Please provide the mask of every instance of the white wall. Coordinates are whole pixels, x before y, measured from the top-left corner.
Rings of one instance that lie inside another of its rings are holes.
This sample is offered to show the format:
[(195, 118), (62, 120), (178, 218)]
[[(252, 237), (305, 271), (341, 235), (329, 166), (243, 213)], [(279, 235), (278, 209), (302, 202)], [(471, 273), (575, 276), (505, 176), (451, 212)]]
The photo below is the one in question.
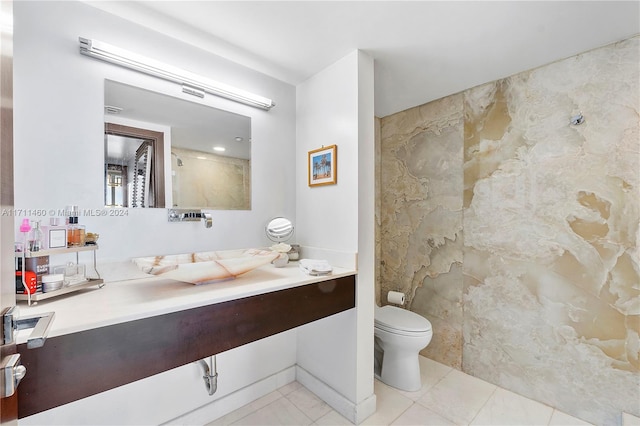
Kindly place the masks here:
[[(358, 311), (356, 330), (358, 338), (356, 344), (357, 374), (356, 401), (361, 404), (369, 398), (373, 390), (373, 380), (374, 360), (373, 356), (374, 338), (375, 272), (375, 124), (374, 101), (374, 67), (373, 58), (362, 52), (358, 52), (358, 210), (358, 274), (357, 301)], [(361, 417), (366, 415), (371, 405), (362, 410)], [(375, 410), (375, 398), (372, 406)]]
[[(321, 383), (303, 383), (317, 392), (338, 411), (352, 421), (359, 422), (375, 410), (375, 397), (373, 393), (373, 315), (374, 293), (373, 269), (374, 259), (373, 223), (374, 201), (373, 184), (374, 142), (373, 81), (373, 60), (362, 52), (354, 51), (297, 87), (297, 219), (301, 244), (306, 246), (358, 253), (357, 308), (332, 317), (301, 327), (298, 333), (298, 365)], [(307, 187), (307, 155), (310, 150), (333, 144), (337, 144), (337, 184), (317, 187)], [(365, 181), (364, 191), (359, 191), (359, 185)]]
[[(89, 231), (100, 233), (100, 261), (124, 260), (135, 256), (268, 245), (262, 227), (272, 216), (283, 215), (295, 220), (297, 244), (359, 255), (357, 308), (293, 331), (239, 348), (232, 355), (222, 354), (220, 372), (231, 380), (215, 399), (246, 386), (276, 377), (296, 362), (347, 402), (353, 412), (343, 414), (357, 422), (374, 411), (373, 373), (373, 194), (367, 186), (361, 193), (359, 184), (373, 181), (373, 60), (360, 52), (354, 52), (296, 88), (81, 3), (71, 2), (20, 2), (15, 4), (15, 122), (16, 208), (50, 210), (76, 203), (82, 209), (102, 209), (104, 79), (110, 79), (196, 101), (168, 83), (79, 55), (78, 37), (96, 38), (271, 98), (278, 104), (269, 113), (211, 96), (200, 102), (252, 117), (252, 211), (213, 211), (214, 227), (207, 231), (201, 223), (168, 224), (165, 209), (129, 210), (126, 217), (80, 217)], [(64, 423), (79, 422), (99, 407), (116, 407), (127, 401), (136, 401), (136, 408), (128, 412), (99, 408), (102, 421), (110, 423), (158, 423), (195, 409), (207, 401), (191, 396), (203, 386), (191, 364), (51, 411), (29, 422)], [(307, 151), (332, 143), (338, 145), (338, 185), (311, 188), (307, 187)], [(173, 401), (151, 418), (144, 415), (157, 409), (156, 400)], [(249, 376), (236, 376), (237, 371), (260, 364), (260, 368), (251, 368)]]
[[(357, 252), (358, 150), (358, 97), (357, 52), (354, 52), (297, 86), (296, 205), (297, 229), (301, 245)], [(337, 185), (308, 187), (308, 151), (335, 144), (337, 147)]]
[[(271, 217), (283, 215), (295, 220), (295, 176), (291, 166), (295, 160), (295, 91), (294, 87), (106, 13), (80, 2), (15, 2), (15, 62), (14, 66), (15, 108), (15, 204), (17, 208), (42, 210), (59, 209), (75, 203), (82, 209), (99, 209), (103, 207), (103, 115), (104, 79), (110, 79), (169, 94), (252, 117), (253, 199), (251, 211), (213, 211), (214, 226), (207, 231), (201, 223), (168, 224), (165, 209), (137, 210), (129, 209), (126, 217), (80, 217), (88, 231), (100, 233), (99, 261), (119, 260), (137, 256), (190, 251), (239, 248), (269, 245), (262, 228)], [(211, 96), (203, 100), (183, 94), (179, 86), (80, 55), (78, 36), (101, 40), (189, 70), (207, 77), (272, 98), (278, 105), (269, 112)]]
[[(253, 199), (251, 211), (213, 211), (213, 229), (205, 229), (202, 223), (168, 224), (166, 209), (129, 209), (126, 217), (80, 217), (88, 231), (100, 233), (99, 261), (122, 260), (142, 255), (262, 246), (270, 244), (262, 228), (271, 217), (283, 215), (295, 220), (295, 178), (292, 166), (295, 161), (295, 88), (266, 76), (130, 23), (82, 3), (72, 2), (14, 2), (15, 45), (14, 92), (15, 204), (17, 208), (48, 211), (76, 203), (82, 209), (101, 209), (103, 205), (103, 119), (104, 79), (110, 79), (196, 101), (171, 84), (80, 55), (78, 36), (99, 39), (273, 99), (278, 106), (267, 112), (215, 97), (208, 97), (200, 102), (252, 117)], [(26, 424), (67, 424), (88, 422), (154, 424), (169, 420), (240, 389), (244, 392), (254, 384), (278, 376), (283, 369), (295, 365), (296, 330), (235, 349), (219, 356), (219, 392), (213, 397), (207, 396), (201, 377), (192, 364), (46, 412), (20, 422)], [(241, 406), (257, 396), (249, 392), (246, 397), (234, 400)], [(226, 403), (213, 416), (233, 407)], [(263, 391), (276, 387), (272, 380)], [(17, 225), (23, 217), (16, 217)]]

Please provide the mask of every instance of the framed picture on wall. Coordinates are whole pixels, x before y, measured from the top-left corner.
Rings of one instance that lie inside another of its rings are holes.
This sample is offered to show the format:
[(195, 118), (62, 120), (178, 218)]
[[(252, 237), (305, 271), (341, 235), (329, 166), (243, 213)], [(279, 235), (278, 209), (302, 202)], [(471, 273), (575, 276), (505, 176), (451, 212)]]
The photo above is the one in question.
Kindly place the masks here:
[(335, 184), (337, 183), (337, 145), (332, 145), (309, 151), (308, 156), (308, 183), (310, 187), (315, 186)]

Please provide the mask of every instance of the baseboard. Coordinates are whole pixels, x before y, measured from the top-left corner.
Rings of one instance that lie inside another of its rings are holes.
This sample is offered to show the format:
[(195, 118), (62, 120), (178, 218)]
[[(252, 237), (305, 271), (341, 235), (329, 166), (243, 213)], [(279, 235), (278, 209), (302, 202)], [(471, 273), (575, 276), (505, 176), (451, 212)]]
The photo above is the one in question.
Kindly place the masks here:
[(371, 415), (376, 411), (376, 395), (373, 394), (361, 402), (357, 404), (349, 400), (322, 381), (301, 367), (296, 364), (296, 380), (306, 388), (312, 392), (344, 417), (353, 423), (358, 424)]
[(268, 394), (289, 383), (295, 381), (296, 377), (296, 367), (292, 366), (288, 368), (213, 401), (188, 413), (166, 422), (165, 425), (195, 425), (199, 424), (203, 425), (208, 423), (240, 408)]

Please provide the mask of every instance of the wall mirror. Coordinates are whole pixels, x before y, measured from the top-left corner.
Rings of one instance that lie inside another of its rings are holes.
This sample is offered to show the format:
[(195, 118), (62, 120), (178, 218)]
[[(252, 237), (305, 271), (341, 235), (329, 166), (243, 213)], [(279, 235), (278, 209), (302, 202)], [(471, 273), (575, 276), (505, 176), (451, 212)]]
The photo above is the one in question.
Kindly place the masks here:
[(105, 154), (104, 181), (105, 205), (113, 207), (156, 207), (225, 210), (251, 210), (251, 119), (248, 117), (114, 81), (105, 80)]

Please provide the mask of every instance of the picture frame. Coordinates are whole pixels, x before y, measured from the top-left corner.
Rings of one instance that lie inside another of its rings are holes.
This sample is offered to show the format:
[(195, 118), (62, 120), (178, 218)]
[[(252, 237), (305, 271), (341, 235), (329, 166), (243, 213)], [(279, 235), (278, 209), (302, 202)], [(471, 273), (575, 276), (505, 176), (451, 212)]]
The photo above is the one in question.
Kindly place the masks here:
[(316, 186), (336, 184), (337, 182), (337, 145), (332, 145), (330, 146), (323, 147), (308, 152), (308, 185), (311, 187)]

